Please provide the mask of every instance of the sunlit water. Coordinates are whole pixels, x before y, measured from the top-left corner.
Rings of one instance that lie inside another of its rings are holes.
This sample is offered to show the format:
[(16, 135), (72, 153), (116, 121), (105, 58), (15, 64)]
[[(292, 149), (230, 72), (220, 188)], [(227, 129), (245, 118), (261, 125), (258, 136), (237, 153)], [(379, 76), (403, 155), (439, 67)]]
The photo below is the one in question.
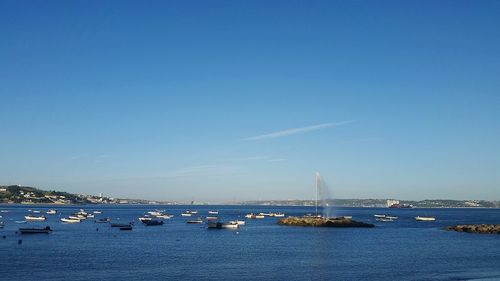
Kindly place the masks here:
[[(237, 231), (229, 230), (207, 230), (206, 225), (186, 224), (187, 218), (179, 217), (180, 213), (188, 209), (197, 209), (200, 216), (206, 216), (208, 210), (218, 210), (224, 220), (242, 218), (247, 212), (283, 212), (290, 216), (314, 212), (314, 207), (210, 206), (85, 206), (86, 211), (102, 210), (102, 214), (95, 217), (109, 217), (116, 222), (135, 221), (133, 231), (124, 231), (91, 221), (86, 221), (80, 224), (63, 224), (57, 221), (62, 216), (67, 216), (81, 207), (59, 207), (60, 214), (49, 217), (46, 223), (15, 224), (14, 220), (22, 220), (28, 209), (48, 210), (45, 207), (0, 205), (0, 210), (9, 210), (1, 214), (6, 227), (0, 230), (0, 249), (0, 280), (179, 280), (354, 280), (466, 280), (471, 279), (500, 280), (500, 235), (485, 235), (449, 232), (443, 230), (443, 226), (468, 223), (500, 223), (500, 209), (412, 209), (406, 210), (367, 208), (340, 208), (335, 210), (336, 215), (352, 215), (354, 219), (376, 224), (376, 228), (315, 228), (280, 226), (276, 224), (277, 219), (246, 220), (247, 224)], [(165, 209), (176, 216), (161, 226), (144, 226), (136, 219), (145, 212), (154, 208)], [(52, 234), (23, 235), (15, 234), (17, 228), (36, 225), (50, 225), (54, 230)], [(397, 222), (377, 222), (372, 215), (381, 213), (400, 216)], [(437, 222), (417, 222), (412, 218), (418, 215), (431, 215), (437, 218)]]

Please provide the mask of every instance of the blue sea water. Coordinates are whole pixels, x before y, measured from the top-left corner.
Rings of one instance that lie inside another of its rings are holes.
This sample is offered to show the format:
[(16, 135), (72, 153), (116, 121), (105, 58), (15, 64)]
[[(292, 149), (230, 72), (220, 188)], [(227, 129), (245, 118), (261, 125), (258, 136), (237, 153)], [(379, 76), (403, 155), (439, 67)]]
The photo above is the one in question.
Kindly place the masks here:
[[(224, 220), (239, 218), (250, 212), (283, 212), (289, 215), (299, 215), (315, 212), (311, 207), (233, 206), (61, 206), (57, 215), (47, 215), (48, 221), (40, 223), (15, 224), (15, 220), (23, 220), (29, 209), (45, 211), (51, 207), (0, 205), (5, 225), (0, 231), (0, 281), (45, 280), (279, 280), (500, 280), (500, 235), (484, 235), (444, 231), (443, 226), (472, 223), (500, 223), (500, 209), (392, 209), (370, 208), (336, 208), (336, 215), (351, 215), (356, 220), (374, 223), (376, 228), (319, 228), (280, 226), (276, 224), (277, 219), (246, 220), (246, 225), (237, 230), (207, 230), (206, 225), (186, 224), (187, 218), (180, 217), (180, 213), (189, 209), (196, 209), (203, 218), (209, 210), (218, 210), (220, 218)], [(134, 229), (130, 231), (121, 231), (106, 224), (95, 223), (90, 219), (79, 224), (61, 224), (58, 219), (81, 208), (89, 211), (98, 210), (103, 212), (95, 217), (109, 217), (115, 222), (135, 222)], [(144, 226), (136, 218), (153, 208), (163, 209), (176, 216), (161, 226)], [(52, 234), (22, 235), (14, 233), (20, 227), (49, 225), (54, 230)], [(400, 218), (394, 222), (376, 222), (373, 215), (390, 213)], [(437, 222), (416, 222), (414, 216), (436, 216)]]

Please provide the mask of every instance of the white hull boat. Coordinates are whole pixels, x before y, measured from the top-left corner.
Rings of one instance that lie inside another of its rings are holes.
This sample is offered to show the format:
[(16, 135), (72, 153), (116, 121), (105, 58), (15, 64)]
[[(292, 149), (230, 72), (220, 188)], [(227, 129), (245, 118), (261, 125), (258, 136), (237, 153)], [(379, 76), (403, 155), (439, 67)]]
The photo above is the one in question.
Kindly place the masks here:
[(69, 223), (79, 223), (82, 221), (78, 219), (64, 218), (59, 219), (62, 221), (60, 222)]
[(24, 219), (31, 221), (45, 221), (46, 219), (46, 217), (42, 216), (34, 216), (28, 215), (24, 217), (26, 218)]
[(424, 217), (418, 216), (414, 218), (418, 221), (433, 221), (437, 220), (433, 217)]

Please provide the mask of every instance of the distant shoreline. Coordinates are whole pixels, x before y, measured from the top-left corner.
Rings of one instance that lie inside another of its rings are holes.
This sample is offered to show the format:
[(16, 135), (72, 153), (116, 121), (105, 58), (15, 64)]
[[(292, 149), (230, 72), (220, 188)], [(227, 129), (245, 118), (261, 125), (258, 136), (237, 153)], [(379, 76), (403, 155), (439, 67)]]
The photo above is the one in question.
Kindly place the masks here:
[[(59, 206), (63, 207), (80, 206), (152, 206), (150, 207), (159, 206), (189, 206), (193, 207), (216, 206), (248, 206), (271, 207), (316, 207), (309, 205), (280, 205), (244, 204), (232, 204), (228, 203), (206, 204), (185, 204), (181, 203), (171, 204), (166, 203), (164, 204), (158, 203), (160, 204), (100, 204), (96, 203), (74, 204), (37, 203), (0, 203), (0, 207), (15, 206), (17, 207), (22, 206), (46, 206), (50, 207)], [(332, 206), (332, 208), (346, 208), (367, 209), (371, 209), (376, 208), (376, 209), (399, 210), (426, 209), (500, 209), (500, 207), (424, 207), (402, 208), (393, 208), (377, 206)]]

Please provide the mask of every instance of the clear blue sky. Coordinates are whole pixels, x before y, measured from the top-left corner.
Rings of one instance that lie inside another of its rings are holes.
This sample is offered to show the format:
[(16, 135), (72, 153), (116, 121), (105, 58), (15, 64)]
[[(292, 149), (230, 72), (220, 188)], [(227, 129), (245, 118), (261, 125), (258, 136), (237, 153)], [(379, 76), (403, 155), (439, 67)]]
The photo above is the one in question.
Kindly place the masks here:
[(335, 198), (379, 198), (392, 197), (404, 199), (446, 198), (459, 199), (500, 199), (500, 1), (1, 1), (0, 9), (0, 184), (19, 184), (90, 194), (169, 200), (311, 199), (314, 195), (314, 172), (319, 171), (326, 180)]

